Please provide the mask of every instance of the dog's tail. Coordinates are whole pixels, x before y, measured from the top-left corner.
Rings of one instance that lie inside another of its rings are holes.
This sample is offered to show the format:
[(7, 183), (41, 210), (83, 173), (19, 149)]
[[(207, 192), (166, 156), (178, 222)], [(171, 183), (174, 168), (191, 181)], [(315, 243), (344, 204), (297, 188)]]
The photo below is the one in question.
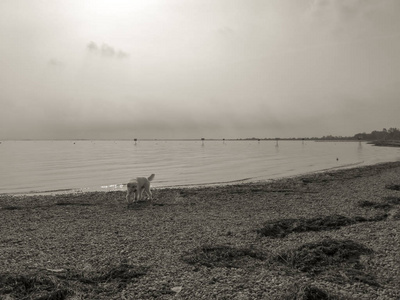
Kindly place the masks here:
[(152, 181), (154, 179), (155, 175), (156, 174), (151, 174), (149, 178), (148, 176), (148, 181)]

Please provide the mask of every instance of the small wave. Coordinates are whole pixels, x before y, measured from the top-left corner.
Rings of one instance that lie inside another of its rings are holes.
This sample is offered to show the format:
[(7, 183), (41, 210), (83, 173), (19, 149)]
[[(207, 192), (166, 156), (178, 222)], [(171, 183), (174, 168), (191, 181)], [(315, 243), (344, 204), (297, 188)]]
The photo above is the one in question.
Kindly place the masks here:
[(117, 189), (125, 187), (128, 184), (124, 184), (120, 183), (122, 184), (115, 184), (107, 185), (103, 185), (102, 184), (101, 189)]
[(331, 170), (340, 169), (348, 168), (358, 166), (364, 163), (364, 161), (362, 161), (358, 162), (349, 164), (346, 164), (342, 165), (329, 168), (323, 169), (322, 169), (316, 172), (323, 172)]
[(229, 181), (224, 181), (214, 182), (193, 184), (182, 184), (170, 185), (154, 187), (154, 189), (161, 188), (171, 188), (188, 187), (192, 187), (211, 186), (226, 185), (238, 183), (250, 182), (251, 181), (256, 179), (252, 177), (248, 177), (250, 178), (246, 178)]
[(22, 196), (32, 196), (45, 195), (57, 193), (56, 194), (70, 193), (81, 192), (81, 190), (77, 189), (55, 189), (53, 190), (49, 190), (39, 191), (35, 190), (26, 192), (22, 192), (6, 193), (0, 194), (3, 195)]

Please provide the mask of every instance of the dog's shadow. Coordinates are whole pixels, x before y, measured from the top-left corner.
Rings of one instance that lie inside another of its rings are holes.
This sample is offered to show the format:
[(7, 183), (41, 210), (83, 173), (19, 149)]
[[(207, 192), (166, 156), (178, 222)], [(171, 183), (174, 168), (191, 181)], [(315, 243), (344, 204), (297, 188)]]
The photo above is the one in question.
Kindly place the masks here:
[(148, 207), (163, 206), (165, 205), (162, 203), (152, 203), (149, 201), (136, 201), (136, 202), (128, 204), (128, 209), (131, 210), (142, 210)]

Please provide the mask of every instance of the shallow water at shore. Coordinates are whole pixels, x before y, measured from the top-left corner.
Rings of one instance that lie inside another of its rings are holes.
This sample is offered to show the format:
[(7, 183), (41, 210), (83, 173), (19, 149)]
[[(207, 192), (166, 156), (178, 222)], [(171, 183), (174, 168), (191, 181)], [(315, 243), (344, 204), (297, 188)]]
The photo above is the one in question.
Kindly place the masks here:
[(400, 148), (375, 147), (366, 143), (354, 142), (273, 141), (142, 141), (136, 143), (132, 141), (4, 141), (0, 146), (0, 193), (18, 194), (49, 193), (79, 191), (104, 191), (125, 189), (124, 183), (137, 176), (148, 176), (152, 173), (157, 174), (152, 187), (186, 186), (233, 182), (266, 180), (338, 168), (342, 168), (400, 160)]

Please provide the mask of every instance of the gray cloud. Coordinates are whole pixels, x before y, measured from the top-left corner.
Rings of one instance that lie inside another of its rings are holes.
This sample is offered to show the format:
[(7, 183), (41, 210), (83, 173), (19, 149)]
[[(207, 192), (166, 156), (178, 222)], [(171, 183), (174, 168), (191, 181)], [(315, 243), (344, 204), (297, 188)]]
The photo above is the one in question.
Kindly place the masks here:
[(101, 55), (108, 57), (113, 57), (115, 56), (115, 52), (114, 48), (106, 44), (102, 44), (101, 48), (100, 49)]
[(99, 50), (99, 48), (96, 43), (95, 44), (92, 40), (87, 46), (88, 51), (92, 52), (96, 52), (95, 53)]
[(127, 52), (117, 49), (114, 48), (114, 47), (104, 43), (102, 45), (98, 45), (98, 44), (92, 41), (87, 45), (87, 48), (88, 52), (95, 55), (99, 55), (106, 58), (111, 58), (124, 59), (129, 57), (129, 55)]

